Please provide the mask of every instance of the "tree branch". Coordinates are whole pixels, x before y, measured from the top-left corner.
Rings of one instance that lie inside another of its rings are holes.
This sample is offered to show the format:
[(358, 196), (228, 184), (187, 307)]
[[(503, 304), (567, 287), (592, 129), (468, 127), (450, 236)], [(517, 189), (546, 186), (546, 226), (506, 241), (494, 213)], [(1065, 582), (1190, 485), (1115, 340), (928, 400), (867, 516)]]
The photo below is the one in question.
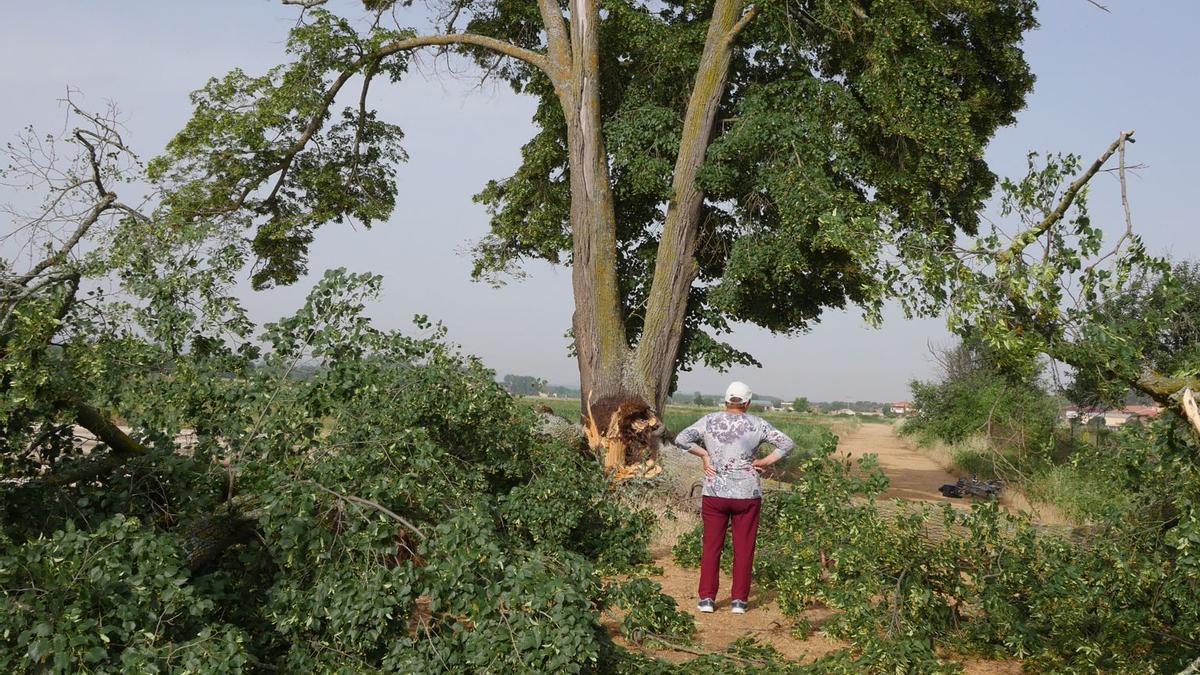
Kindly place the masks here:
[[(547, 73), (554, 80), (558, 74), (544, 55), (495, 38), (469, 33), (420, 36), (406, 39), (386, 45), (357, 59), (335, 79), (323, 97), (322, 104), (297, 139), (285, 153), (281, 160), (267, 169), (259, 180), (264, 180), (278, 171), (280, 175), (266, 202), (272, 202), (282, 185), (292, 162), (322, 126), (329, 108), (344, 85), (355, 75), (364, 70), (374, 70), (383, 59), (400, 52), (413, 50), (429, 46), (452, 45), (464, 45), (480, 47), (527, 62)], [(240, 209), (257, 186), (257, 182), (245, 186), (229, 210)]]
[(47, 269), (64, 261), (70, 253), (79, 243), (93, 225), (98, 221), (100, 217), (116, 200), (116, 195), (112, 193), (104, 193), (101, 199), (89, 212), (83, 221), (58, 251), (37, 264), (28, 272), (13, 280), (15, 284), (24, 286)]
[(78, 424), (92, 433), (99, 440), (109, 446), (116, 458), (123, 459), (144, 455), (147, 451), (142, 445), (129, 436), (97, 409), (82, 401), (65, 399), (59, 402), (63, 408), (74, 411)]
[(752, 4), (727, 34), (726, 39), (726, 43), (731, 43), (746, 26), (756, 17), (759, 12), (759, 8)]
[(371, 507), (387, 516), (404, 526), (422, 540), (426, 538), (421, 530), (411, 522), (376, 502), (366, 499), (351, 495), (345, 495), (341, 494), (312, 481), (306, 481), (320, 490), (333, 496), (343, 501), (350, 502), (365, 506)]
[(571, 47), (563, 15), (556, 0), (538, 0), (540, 14), (548, 37), (547, 42), (549, 58), (554, 66), (562, 73), (570, 72), (571, 65)]
[(1134, 130), (1122, 133), (1095, 161), (1085, 172), (1072, 182), (1053, 211), (1049, 214), (1037, 225), (1017, 235), (1008, 249), (999, 254), (996, 265), (1001, 266), (1009, 264), (1030, 245), (1062, 219), (1080, 191), (1102, 167), (1114, 153), (1123, 147), (1126, 141), (1133, 142)]

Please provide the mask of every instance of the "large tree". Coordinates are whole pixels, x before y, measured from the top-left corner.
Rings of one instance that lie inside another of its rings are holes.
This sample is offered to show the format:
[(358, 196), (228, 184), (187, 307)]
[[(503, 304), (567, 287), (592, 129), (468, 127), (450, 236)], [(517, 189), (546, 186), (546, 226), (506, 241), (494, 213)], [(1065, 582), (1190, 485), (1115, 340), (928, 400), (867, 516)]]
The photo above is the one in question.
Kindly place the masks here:
[(185, 217), (217, 219), (253, 232), (257, 285), (293, 282), (301, 272), (316, 227), (350, 218), (367, 224), (387, 218), (394, 205), (393, 163), (403, 160), (400, 128), (382, 121), (369, 96), (376, 79), (399, 80), (422, 47), (475, 60), (485, 75), (504, 79), (518, 92), (537, 97), (536, 134), (522, 149), (522, 162), (513, 175), (490, 182), (477, 197), (492, 213), (491, 231), (475, 248), (474, 275), (482, 279), (519, 271), (522, 261), (533, 258), (571, 265), (575, 305), (571, 327), (584, 401), (630, 394), (662, 409), (679, 368), (752, 363), (754, 357), (718, 340), (730, 321), (750, 322), (784, 334), (804, 331), (828, 308), (858, 304), (873, 318), (890, 293), (942, 283), (935, 253), (948, 251), (960, 232), (975, 233), (980, 205), (996, 182), (981, 156), (990, 136), (1022, 107), (1033, 80), (1019, 46), (1024, 33), (1036, 26), (1033, 0), (709, 0), (701, 2), (450, 0), (421, 21), (434, 25), (428, 35), (401, 26), (405, 3), (365, 0), (369, 28), (325, 10), (323, 0), (284, 0), (304, 8), (287, 44), (293, 60), (257, 78), (237, 70), (194, 93), (195, 115), (151, 170), (172, 192), (170, 206)]

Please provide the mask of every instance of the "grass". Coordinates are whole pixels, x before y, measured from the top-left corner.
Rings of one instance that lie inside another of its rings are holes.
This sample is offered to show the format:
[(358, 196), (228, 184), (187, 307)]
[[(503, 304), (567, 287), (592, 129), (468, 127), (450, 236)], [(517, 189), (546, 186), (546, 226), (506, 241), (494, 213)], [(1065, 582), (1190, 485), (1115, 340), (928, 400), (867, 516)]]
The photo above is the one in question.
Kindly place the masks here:
[(1133, 508), (1131, 495), (1118, 489), (1112, 482), (1090, 474), (1070, 465), (1058, 465), (1031, 477), (1023, 487), (1032, 499), (1053, 504), (1076, 523), (1086, 523), (1090, 521), (1114, 519), (1118, 514), (1127, 512)]

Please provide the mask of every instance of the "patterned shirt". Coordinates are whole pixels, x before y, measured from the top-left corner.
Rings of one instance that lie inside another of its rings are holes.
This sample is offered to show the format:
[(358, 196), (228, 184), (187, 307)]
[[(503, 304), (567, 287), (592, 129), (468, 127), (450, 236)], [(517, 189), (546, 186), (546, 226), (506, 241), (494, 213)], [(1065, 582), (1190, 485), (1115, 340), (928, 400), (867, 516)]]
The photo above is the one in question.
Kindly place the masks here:
[(706, 415), (677, 435), (674, 442), (677, 447), (687, 450), (698, 443), (704, 446), (716, 471), (716, 476), (705, 476), (702, 495), (739, 499), (761, 498), (762, 493), (759, 475), (752, 465), (756, 450), (763, 441), (775, 447), (773, 454), (779, 458), (787, 455), (794, 447), (793, 440), (759, 417), (742, 413), (717, 412)]

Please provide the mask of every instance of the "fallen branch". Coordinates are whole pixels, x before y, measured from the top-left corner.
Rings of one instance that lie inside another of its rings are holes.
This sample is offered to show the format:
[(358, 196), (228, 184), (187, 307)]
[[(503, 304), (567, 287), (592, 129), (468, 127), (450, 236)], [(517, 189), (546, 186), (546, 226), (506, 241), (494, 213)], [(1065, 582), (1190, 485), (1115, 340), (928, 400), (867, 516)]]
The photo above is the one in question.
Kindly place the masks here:
[(718, 652), (702, 650), (693, 648), (686, 645), (675, 643), (657, 635), (648, 634), (647, 639), (672, 650), (690, 654), (697, 656), (716, 656), (738, 662), (744, 665), (757, 666), (764, 667), (772, 664), (765, 660), (742, 657), (724, 652)]
[(99, 440), (105, 443), (112, 451), (113, 456), (119, 459), (125, 459), (146, 454), (146, 449), (122, 430), (97, 409), (81, 401), (64, 400), (59, 403), (64, 408), (74, 412), (79, 425), (91, 432)]
[(412, 532), (423, 541), (426, 537), (418, 527), (406, 519), (374, 501), (351, 495), (345, 495), (341, 494), (312, 481), (306, 481), (320, 490), (329, 494), (341, 500), (373, 508), (394, 520), (404, 526)]
[(184, 540), (187, 550), (187, 566), (193, 574), (201, 572), (215, 563), (224, 551), (235, 545), (251, 540), (255, 532), (255, 520), (235, 514), (220, 514), (201, 518), (191, 523), (184, 532)]

